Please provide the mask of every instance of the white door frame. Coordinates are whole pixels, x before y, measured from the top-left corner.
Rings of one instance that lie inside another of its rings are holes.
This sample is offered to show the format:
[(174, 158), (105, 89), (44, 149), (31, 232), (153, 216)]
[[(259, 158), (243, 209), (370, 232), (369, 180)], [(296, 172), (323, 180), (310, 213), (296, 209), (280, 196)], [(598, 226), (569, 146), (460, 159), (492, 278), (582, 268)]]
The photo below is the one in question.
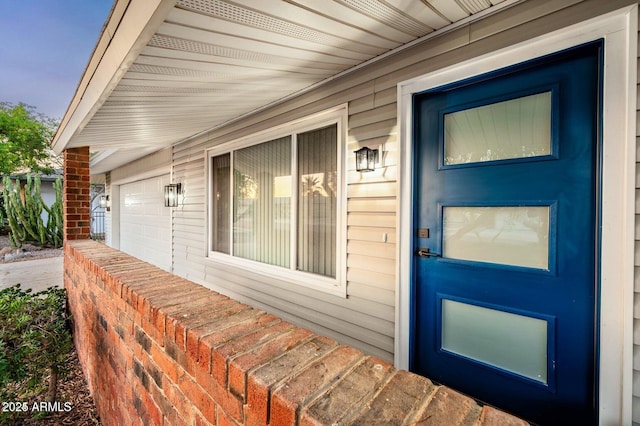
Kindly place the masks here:
[(599, 398), (599, 424), (631, 424), (632, 410), (634, 263), (635, 215), (636, 78), (638, 5), (633, 5), (556, 31), (398, 84), (398, 112), (400, 132), (400, 179), (398, 227), (400, 234), (399, 240), (396, 303), (395, 366), (406, 370), (409, 365), (409, 333), (410, 327), (412, 267), (413, 203), (412, 97), (415, 93), (509, 66), (598, 39), (604, 39), (603, 113), (602, 146), (602, 226), (600, 275)]

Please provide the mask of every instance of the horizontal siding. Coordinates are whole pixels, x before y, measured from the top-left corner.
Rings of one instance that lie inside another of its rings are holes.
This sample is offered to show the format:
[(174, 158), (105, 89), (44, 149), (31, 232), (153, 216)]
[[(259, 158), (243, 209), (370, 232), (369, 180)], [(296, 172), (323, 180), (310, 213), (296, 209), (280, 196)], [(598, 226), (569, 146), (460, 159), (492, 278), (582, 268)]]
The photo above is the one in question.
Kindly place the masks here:
[(349, 226), (348, 229), (347, 237), (349, 241), (380, 241), (382, 235), (387, 233), (387, 241), (396, 241), (396, 228), (370, 227)]
[[(478, 22), (460, 28), (387, 58), (371, 66), (333, 81), (301, 96), (276, 105), (259, 113), (179, 144), (173, 147), (173, 174), (186, 188), (185, 206), (174, 210), (174, 270), (178, 274), (277, 314), (297, 324), (325, 334), (388, 360), (393, 360), (397, 251), (397, 207), (399, 151), (396, 86), (400, 82), (490, 51), (566, 26), (602, 9), (613, 9), (615, 5), (606, 2), (588, 1), (576, 6), (577, 0), (528, 0)], [(205, 154), (208, 149), (344, 103), (348, 103), (347, 170), (347, 298), (338, 297), (219, 263), (205, 257), (207, 223)], [(364, 174), (355, 172), (355, 159), (351, 153), (360, 147), (379, 145), (383, 151), (383, 169)]]

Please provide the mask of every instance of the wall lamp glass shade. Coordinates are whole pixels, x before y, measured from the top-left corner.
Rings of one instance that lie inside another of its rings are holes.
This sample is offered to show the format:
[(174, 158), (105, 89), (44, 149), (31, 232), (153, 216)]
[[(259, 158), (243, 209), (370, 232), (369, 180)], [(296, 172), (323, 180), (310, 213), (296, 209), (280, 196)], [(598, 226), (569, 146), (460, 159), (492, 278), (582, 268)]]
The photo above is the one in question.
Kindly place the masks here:
[(164, 187), (164, 197), (165, 207), (178, 207), (178, 197), (181, 193), (181, 183), (175, 184), (169, 184)]
[(110, 206), (111, 206), (109, 195), (101, 195), (99, 199), (99, 207), (104, 208), (105, 208), (108, 210), (110, 210)]
[(378, 149), (372, 149), (367, 147), (363, 147), (354, 152), (356, 156), (356, 170), (359, 172), (367, 172), (374, 171), (378, 158)]

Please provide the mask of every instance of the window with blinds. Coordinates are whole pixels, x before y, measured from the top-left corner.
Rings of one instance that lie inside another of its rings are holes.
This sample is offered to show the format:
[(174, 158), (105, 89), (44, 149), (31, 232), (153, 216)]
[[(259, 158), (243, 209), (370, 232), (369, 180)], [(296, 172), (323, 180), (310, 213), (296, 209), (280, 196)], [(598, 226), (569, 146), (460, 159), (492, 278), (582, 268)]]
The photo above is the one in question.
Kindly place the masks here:
[(338, 267), (338, 209), (339, 199), (338, 168), (339, 156), (338, 125), (332, 124), (320, 128), (298, 132), (237, 149), (211, 157), (211, 251), (230, 255), (235, 258), (250, 260), (291, 270), (305, 272), (336, 279)]

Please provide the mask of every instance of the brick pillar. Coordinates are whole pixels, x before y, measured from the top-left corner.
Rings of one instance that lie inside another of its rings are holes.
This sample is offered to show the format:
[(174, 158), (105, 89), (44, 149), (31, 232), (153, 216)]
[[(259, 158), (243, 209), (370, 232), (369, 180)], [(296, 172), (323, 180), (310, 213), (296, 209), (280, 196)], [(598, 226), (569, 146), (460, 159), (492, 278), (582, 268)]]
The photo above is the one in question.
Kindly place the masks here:
[(90, 239), (90, 186), (89, 147), (82, 147), (78, 148), (71, 148), (64, 150), (63, 198), (63, 207), (64, 223), (63, 232), (64, 240), (71, 240)]

